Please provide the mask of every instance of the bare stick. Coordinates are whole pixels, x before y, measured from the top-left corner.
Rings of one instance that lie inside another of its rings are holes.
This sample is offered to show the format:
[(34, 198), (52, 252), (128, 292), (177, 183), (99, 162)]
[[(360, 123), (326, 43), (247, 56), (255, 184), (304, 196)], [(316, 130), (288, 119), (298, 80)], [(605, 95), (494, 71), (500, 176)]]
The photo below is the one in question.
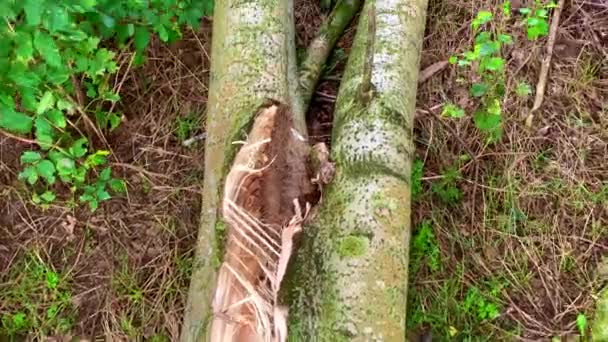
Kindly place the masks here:
[(536, 91), (535, 100), (531, 111), (526, 120), (526, 126), (531, 127), (534, 114), (541, 106), (543, 101), (552, 57), (558, 28), (560, 19), (561, 12), (564, 6), (565, 0), (560, 0), (557, 7), (554, 10), (551, 23), (546, 50), (546, 54), (543, 60), (538, 82), (536, 86)]
[(418, 80), (418, 84), (421, 84), (425, 82), (436, 74), (440, 72), (445, 69), (448, 65), (448, 61), (439, 61), (429, 66), (422, 71), (421, 70), (420, 75)]

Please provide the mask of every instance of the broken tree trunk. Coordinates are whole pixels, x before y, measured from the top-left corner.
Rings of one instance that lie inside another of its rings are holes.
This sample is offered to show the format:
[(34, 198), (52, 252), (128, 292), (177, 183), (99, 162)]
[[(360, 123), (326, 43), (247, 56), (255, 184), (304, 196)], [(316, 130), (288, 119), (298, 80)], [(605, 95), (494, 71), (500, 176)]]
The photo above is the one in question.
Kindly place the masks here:
[(336, 177), (322, 197), (318, 216), (303, 231), (303, 246), (299, 249), (293, 270), (296, 274), (289, 279), (290, 321), (289, 330), (290, 338), (299, 341), (403, 341), (405, 337), (405, 325), (410, 227), (410, 183), (411, 161), (414, 150), (412, 135), (419, 61), (426, 15), (427, 0), (368, 0), (360, 17), (356, 36), (339, 92), (334, 117), (331, 155), (336, 164)]
[(292, 2), (284, 0), (263, 0), (251, 1), (228, 0), (217, 2), (215, 6), (211, 58), (212, 62), (207, 110), (207, 136), (205, 150), (205, 170), (201, 220), (193, 265), (193, 270), (181, 335), (181, 341), (202, 341), (207, 339), (213, 316), (212, 300), (217, 282), (217, 271), (223, 258), (223, 248), (226, 225), (221, 215), (224, 182), (239, 147), (232, 143), (241, 139), (249, 130), (259, 109), (270, 99), (281, 102), (291, 108), (293, 122), (300, 135), (306, 136), (304, 114), (297, 92), (297, 76), (295, 66), (295, 52)]
[[(291, 253), (291, 237), (299, 230), (302, 217), (300, 202), (304, 206), (311, 189), (306, 160), (309, 151), (306, 139), (304, 98), (310, 99), (314, 86), (302, 87), (299, 82), (295, 59), (293, 5), (292, 0), (260, 0), (245, 2), (230, 0), (216, 3), (214, 17), (211, 78), (210, 83), (202, 213), (193, 271), (181, 336), (181, 341), (216, 341), (285, 340), (285, 308), (279, 305), (276, 296)], [(331, 30), (323, 31), (325, 44), (314, 51), (315, 55), (309, 59), (305, 86), (318, 80), (321, 69), (342, 30), (357, 11), (352, 6), (360, 0), (347, 0), (349, 12), (343, 10), (344, 4), (328, 19)], [(246, 141), (234, 144), (245, 137)]]

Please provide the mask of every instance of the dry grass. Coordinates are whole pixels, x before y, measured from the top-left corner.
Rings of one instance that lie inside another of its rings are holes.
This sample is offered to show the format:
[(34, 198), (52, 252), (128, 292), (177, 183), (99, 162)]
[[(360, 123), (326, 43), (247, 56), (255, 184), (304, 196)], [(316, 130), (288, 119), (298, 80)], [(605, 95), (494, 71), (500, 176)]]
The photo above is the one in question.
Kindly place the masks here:
[[(60, 314), (71, 322), (70, 334), (81, 336), (104, 335), (111, 340), (174, 340), (178, 337), (191, 269), (192, 246), (195, 240), (199, 214), (203, 156), (200, 146), (190, 149), (181, 146), (180, 135), (199, 133), (203, 128), (209, 60), (210, 26), (207, 21), (198, 33), (186, 32), (182, 41), (170, 46), (154, 41), (148, 50), (148, 63), (142, 68), (130, 67), (131, 54), (119, 56), (121, 68), (115, 83), (121, 90), (120, 112), (124, 114), (124, 121), (118, 129), (105, 135), (113, 154), (110, 162), (117, 175), (128, 183), (128, 194), (103, 203), (94, 214), (83, 208), (71, 209), (61, 203), (54, 204), (49, 210), (42, 211), (29, 203), (27, 190), (16, 181), (19, 153), (28, 146), (2, 136), (0, 143), (2, 163), (0, 214), (0, 312), (9, 313), (18, 307), (2, 296), (16, 294), (24, 279), (34, 278), (29, 268), (20, 277), (11, 277), (9, 271), (22, 266), (20, 261), (29, 255), (38, 255), (40, 263), (60, 275), (61, 283), (69, 284), (66, 303)], [(45, 319), (45, 303), (34, 300), (30, 305), (39, 306), (41, 325), (37, 333), (53, 333), (57, 324)], [(102, 143), (96, 143), (98, 148), (106, 148)], [(44, 291), (36, 286), (34, 291)]]
[[(503, 103), (505, 127), (503, 139), (495, 145), (486, 146), (471, 119), (449, 120), (423, 110), (417, 117), (418, 157), (424, 161), (424, 191), (415, 208), (417, 223), (430, 220), (441, 254), (441, 269), (435, 273), (423, 265), (412, 277), (409, 314), (410, 325), (441, 339), (454, 335), (458, 339), (490, 340), (512, 338), (531, 340), (578, 333), (575, 321), (579, 312), (591, 317), (593, 310), (593, 295), (601, 285), (596, 269), (608, 249), (608, 223), (607, 144), (608, 124), (602, 104), (608, 100), (608, 64), (605, 58), (608, 47), (599, 25), (608, 19), (608, 10), (580, 1), (568, 2), (562, 17), (556, 51), (543, 107), (531, 130), (526, 129), (523, 120), (532, 104), (531, 98), (523, 99), (512, 93), (515, 84), (525, 81), (533, 86), (536, 82), (546, 38), (531, 43), (521, 34), (513, 34), (517, 43), (504, 54), (508, 60), (507, 83), (512, 89)], [(500, 9), (502, 2), (447, 2), (431, 1), (423, 58), (423, 67), (468, 49), (472, 42), (469, 24), (479, 9)], [(470, 103), (466, 89), (455, 79), (469, 76), (452, 67), (419, 88), (418, 103), (422, 109), (433, 108), (437, 114), (444, 102)], [(452, 165), (459, 170), (460, 177), (451, 185), (462, 192), (462, 199), (449, 204), (443, 203), (432, 189), (447, 174), (444, 170)], [(479, 316), (482, 300), (500, 307), (500, 316), (492, 320)], [(474, 287), (482, 293), (480, 304), (466, 305)], [(515, 25), (505, 28), (512, 32), (526, 32)], [(472, 151), (474, 158), (461, 159)]]
[[(419, 88), (416, 133), (419, 159), (424, 162), (423, 187), (414, 209), (416, 225), (429, 227), (434, 236), (421, 259), (411, 258), (409, 325), (412, 331), (432, 333), (435, 340), (502, 340), (508, 338), (530, 340), (576, 333), (575, 319), (578, 313), (593, 314), (593, 295), (602, 284), (597, 268), (608, 249), (608, 163), (608, 124), (605, 105), (608, 101), (608, 7), (599, 0), (572, 0), (563, 13), (545, 102), (531, 130), (522, 123), (533, 100), (507, 96), (505, 102), (505, 129), (502, 141), (487, 147), (470, 119), (448, 120), (437, 115), (445, 101), (468, 103), (467, 90), (456, 79), (469, 76), (449, 67)], [(128, 182), (128, 196), (107, 201), (92, 215), (85, 209), (70, 209), (58, 203), (44, 212), (29, 203), (27, 190), (17, 180), (19, 154), (29, 145), (4, 136), (0, 140), (0, 312), (9, 312), (17, 305), (7, 298), (33, 288), (40, 292), (39, 279), (26, 283), (28, 271), (47, 268), (60, 275), (64, 290), (70, 293), (64, 315), (72, 320), (74, 335), (104, 335), (113, 340), (175, 340), (178, 335), (190, 274), (192, 249), (197, 227), (203, 156), (201, 148), (183, 149), (179, 136), (199, 133), (203, 125), (209, 60), (209, 22), (198, 33), (187, 33), (184, 40), (170, 47), (154, 42), (149, 50), (149, 61), (144, 68), (129, 67), (130, 55), (121, 55), (121, 71), (115, 83), (121, 87), (121, 109), (126, 119), (117, 131), (105, 135), (116, 158), (111, 161), (118, 175)], [(474, 2), (430, 0), (422, 68), (469, 48), (472, 40), (468, 23), (478, 10), (500, 8), (501, 2), (488, 0)], [(345, 59), (339, 59), (336, 67), (323, 78), (308, 115), (312, 139), (328, 142), (336, 92)], [(530, 43), (519, 33), (514, 47), (506, 51), (510, 91), (518, 81), (536, 84), (545, 39)], [(296, 1), (299, 48), (309, 43), (323, 17), (315, 0)], [(440, 187), (460, 189), (461, 199), (445, 204), (436, 193)], [(501, 315), (495, 319), (479, 318), (480, 309), (496, 305)], [(338, 45), (347, 54), (354, 30), (352, 26)], [(38, 311), (42, 314), (55, 302), (43, 300)], [(455, 180), (449, 180), (448, 168), (458, 170)], [(436, 266), (429, 266), (433, 253), (438, 253)], [(508, 27), (520, 33), (521, 27)]]

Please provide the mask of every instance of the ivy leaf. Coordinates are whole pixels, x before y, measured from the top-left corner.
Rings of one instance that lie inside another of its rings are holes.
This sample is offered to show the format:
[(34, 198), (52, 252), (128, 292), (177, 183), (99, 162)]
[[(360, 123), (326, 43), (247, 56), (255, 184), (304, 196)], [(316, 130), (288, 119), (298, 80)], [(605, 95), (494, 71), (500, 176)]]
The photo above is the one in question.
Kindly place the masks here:
[(46, 33), (42, 31), (38, 30), (34, 35), (34, 41), (33, 39), (34, 46), (39, 53), (49, 65), (58, 67), (62, 64), (60, 53), (59, 55), (59, 50), (52, 37)]
[(53, 107), (55, 103), (55, 99), (53, 93), (50, 91), (46, 91), (40, 100), (37, 107), (36, 112), (37, 116), (42, 114)]
[(21, 164), (29, 164), (37, 162), (41, 160), (42, 158), (40, 154), (40, 153), (33, 151), (26, 151), (21, 155), (20, 160)]
[(144, 50), (148, 45), (150, 41), (150, 34), (146, 27), (138, 27), (135, 29), (134, 38), (134, 45), (137, 50), (140, 51)]
[(59, 128), (65, 128), (67, 123), (64, 114), (60, 111), (56, 109), (49, 111), (46, 115), (51, 124), (52, 124)]
[(18, 175), (18, 179), (21, 180), (26, 180), (29, 184), (33, 185), (37, 182), (38, 178), (38, 174), (35, 167), (33, 166), (28, 166)]
[(42, 13), (44, 6), (41, 5), (39, 0), (25, 0), (23, 4), (24, 9), (26, 16), (26, 22), (28, 25), (35, 26), (39, 25), (41, 21)]
[(55, 180), (55, 174), (56, 170), (54, 164), (49, 160), (43, 160), (36, 164), (36, 170), (39, 176), (40, 176), (46, 179), (47, 183), (51, 185), (54, 184)]
[(15, 133), (26, 134), (30, 133), (32, 129), (32, 118), (25, 114), (15, 111), (11, 108), (5, 105), (0, 105), (0, 127), (8, 130)]

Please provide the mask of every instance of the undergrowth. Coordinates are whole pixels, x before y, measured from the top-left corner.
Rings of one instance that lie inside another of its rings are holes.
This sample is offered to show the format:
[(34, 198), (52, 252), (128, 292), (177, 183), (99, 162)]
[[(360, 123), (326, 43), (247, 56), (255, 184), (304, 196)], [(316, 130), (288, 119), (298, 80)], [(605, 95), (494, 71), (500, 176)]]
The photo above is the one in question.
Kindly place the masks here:
[[(119, 70), (117, 52), (134, 50), (128, 65), (139, 65), (145, 62), (144, 51), (154, 33), (164, 42), (173, 42), (181, 37), (180, 28), (185, 25), (197, 27), (201, 16), (211, 13), (213, 1), (175, 0), (129, 1), (93, 0), (52, 1), (46, 0), (9, 0), (0, 3), (0, 9), (5, 19), (5, 25), (0, 25), (0, 81), (4, 85), (0, 91), (0, 128), (17, 135), (16, 139), (30, 143), (31, 149), (24, 152), (21, 158), (23, 169), (18, 178), (31, 186), (33, 203), (46, 205), (61, 199), (71, 206), (84, 202), (94, 211), (100, 202), (111, 198), (111, 192), (120, 193), (127, 189), (123, 181), (112, 177), (112, 170), (107, 167), (110, 152), (106, 147), (104, 135), (121, 125), (122, 115), (115, 110), (116, 104), (120, 100), (119, 85), (112, 76)], [(57, 180), (70, 189), (69, 196), (60, 193)]]

